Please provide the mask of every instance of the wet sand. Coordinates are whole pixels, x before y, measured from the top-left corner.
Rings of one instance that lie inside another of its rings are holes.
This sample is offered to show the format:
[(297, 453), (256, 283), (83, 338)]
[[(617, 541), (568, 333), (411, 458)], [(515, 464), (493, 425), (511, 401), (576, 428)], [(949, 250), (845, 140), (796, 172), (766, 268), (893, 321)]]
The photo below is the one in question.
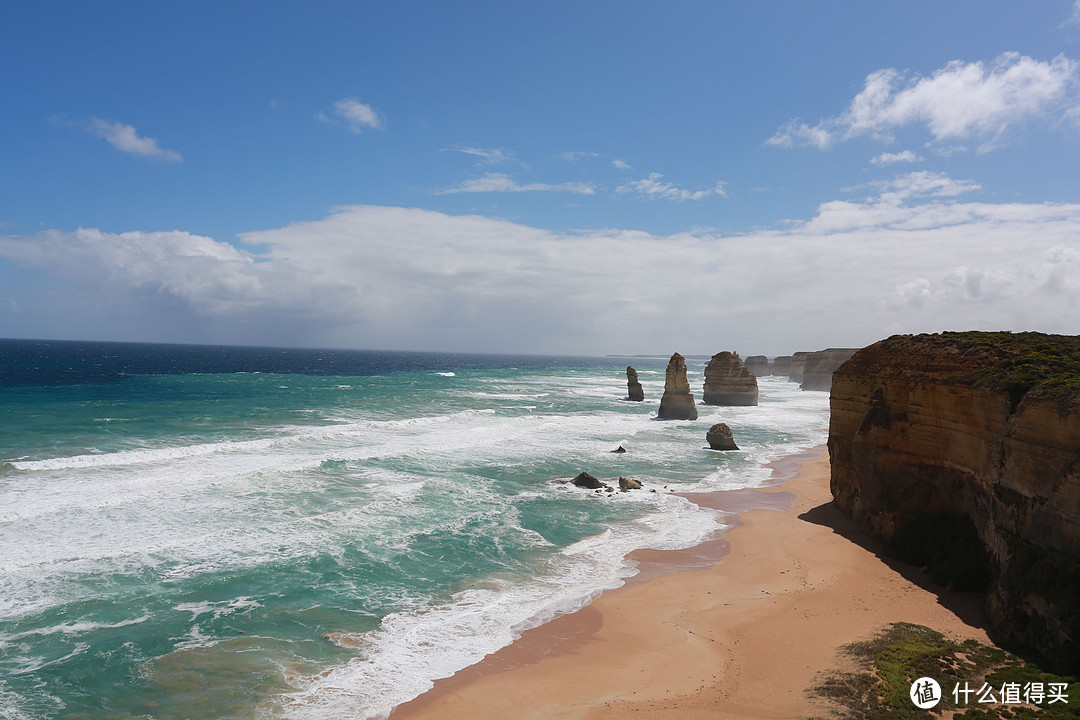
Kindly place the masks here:
[(519, 641), (435, 686), (433, 690), (395, 710), (391, 720), (476, 720), (674, 718), (685, 720), (800, 718), (828, 715), (828, 708), (808, 693), (824, 673), (842, 666), (839, 647), (870, 636), (889, 623), (902, 621), (925, 625), (954, 636), (988, 642), (978, 601), (970, 596), (944, 592), (916, 570), (878, 556), (879, 547), (869, 541), (830, 503), (828, 459), (823, 449), (776, 465), (773, 473), (781, 482), (767, 489), (727, 491), (689, 497), (700, 504), (738, 514), (737, 525), (718, 540), (685, 551), (636, 553), (643, 572), (624, 587), (605, 594), (586, 608), (525, 633)]

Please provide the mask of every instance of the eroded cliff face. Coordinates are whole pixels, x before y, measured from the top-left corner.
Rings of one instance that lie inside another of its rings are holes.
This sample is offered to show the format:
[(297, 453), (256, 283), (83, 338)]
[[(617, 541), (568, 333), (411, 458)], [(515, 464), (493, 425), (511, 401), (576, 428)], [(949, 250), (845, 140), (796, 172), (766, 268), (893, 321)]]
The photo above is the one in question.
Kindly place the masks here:
[[(991, 621), (1010, 640), (1037, 650), (1061, 670), (1080, 669), (1080, 400), (1069, 379), (1070, 368), (1080, 368), (1080, 339), (1033, 334), (947, 333), (942, 335), (896, 336), (860, 350), (833, 374), (829, 442), (832, 493), (839, 507), (857, 519), (893, 553), (929, 569), (938, 581), (986, 592)], [(1061, 356), (1042, 371), (1023, 364), (1043, 351), (1024, 354), (1028, 342), (1057, 346)], [(1064, 374), (1049, 384), (1038, 376), (1063, 369)]]
[(807, 353), (802, 372), (801, 390), (830, 391), (833, 373), (856, 352), (856, 348), (830, 348), (825, 350)]
[(725, 351), (713, 355), (704, 372), (703, 403), (711, 405), (734, 406), (751, 406), (758, 404), (758, 386), (756, 378), (748, 369), (736, 353)]
[(684, 357), (675, 352), (670, 359), (666, 369), (664, 394), (663, 393), (657, 415), (661, 419), (671, 419), (696, 420), (698, 416), (695, 400), (691, 392), (687, 377), (687, 370)]

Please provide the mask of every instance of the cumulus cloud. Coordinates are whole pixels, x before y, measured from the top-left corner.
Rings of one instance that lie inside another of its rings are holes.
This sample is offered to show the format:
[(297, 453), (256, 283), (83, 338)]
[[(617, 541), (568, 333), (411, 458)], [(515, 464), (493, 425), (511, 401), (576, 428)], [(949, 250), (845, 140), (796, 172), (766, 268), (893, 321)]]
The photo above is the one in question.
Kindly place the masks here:
[(837, 142), (860, 136), (869, 136), (882, 141), (892, 140), (895, 129), (911, 125), (922, 125), (937, 144), (978, 141), (980, 151), (988, 151), (1001, 144), (1009, 130), (1032, 118), (1047, 117), (1059, 119), (1075, 112), (1080, 103), (1077, 92), (1079, 63), (1060, 55), (1050, 61), (1041, 61), (1013, 52), (1002, 54), (991, 63), (954, 61), (927, 77), (889, 69), (878, 70), (866, 78), (864, 86), (841, 115), (823, 120), (812, 126), (795, 119), (765, 142), (778, 146), (810, 145), (825, 149)]
[(587, 195), (592, 195), (596, 192), (594, 186), (585, 183), (573, 182), (557, 184), (537, 183), (530, 183), (520, 184), (508, 175), (501, 173), (486, 173), (483, 178), (470, 179), (453, 186), (433, 191), (437, 195), (463, 193), (498, 192), (566, 192)]
[(149, 138), (140, 136), (134, 127), (116, 121), (96, 118), (92, 118), (89, 125), (88, 129), (91, 134), (106, 141), (109, 145), (122, 152), (142, 157), (163, 159), (168, 162), (179, 162), (183, 159), (180, 154), (174, 151), (160, 147), (156, 138)]
[(924, 159), (908, 149), (898, 153), (883, 153), (871, 159), (870, 162), (875, 165), (883, 167), (900, 163), (911, 163), (920, 162)]
[(651, 173), (645, 178), (626, 182), (618, 186), (615, 191), (618, 194), (631, 194), (640, 198), (672, 200), (677, 201), (698, 200), (714, 195), (726, 197), (726, 193), (724, 189), (726, 183), (718, 182), (710, 188), (691, 190), (685, 189), (663, 180), (663, 175), (659, 173)]
[(344, 98), (334, 103), (332, 116), (322, 112), (316, 114), (316, 118), (324, 122), (332, 122), (336, 120), (342, 122), (351, 132), (359, 134), (366, 128), (379, 129), (384, 128), (384, 120), (380, 113), (370, 105), (361, 102), (356, 98)]
[(632, 169), (632, 166), (625, 161), (618, 158), (614, 158), (611, 163), (613, 167), (617, 169), (624, 170)]
[(217, 240), (181, 232), (112, 234), (97, 230), (47, 231), (25, 236), (0, 236), (0, 257), (44, 275), (50, 282), (6, 291), (2, 301), (21, 310), (6, 319), (52, 335), (63, 321), (101, 338), (116, 323), (157, 330), (153, 339), (425, 349), (562, 353), (671, 352), (710, 353), (724, 347), (773, 354), (823, 347), (866, 344), (893, 333), (975, 328), (1075, 332), (1074, 307), (1080, 306), (1080, 205), (964, 202), (946, 178), (904, 175), (866, 200), (824, 203), (812, 218), (742, 235), (693, 232), (658, 235), (627, 229), (557, 232), (477, 215), (457, 216), (413, 208), (358, 206), (340, 207), (325, 218), (242, 235), (247, 251)]

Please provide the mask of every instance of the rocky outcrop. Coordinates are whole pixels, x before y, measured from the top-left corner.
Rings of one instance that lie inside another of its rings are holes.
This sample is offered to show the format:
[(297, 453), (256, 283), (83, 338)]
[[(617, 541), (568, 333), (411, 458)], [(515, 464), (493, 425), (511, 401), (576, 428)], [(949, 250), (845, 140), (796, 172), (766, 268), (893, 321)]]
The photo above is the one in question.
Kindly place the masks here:
[(639, 381), (636, 370), (632, 366), (627, 366), (626, 371), (627, 375), (628, 399), (632, 401), (644, 401), (644, 396), (643, 389)]
[(802, 375), (801, 390), (827, 391), (831, 389), (833, 373), (856, 352), (856, 348), (831, 348), (826, 350), (809, 353), (806, 357)]
[(628, 491), (642, 488), (642, 484), (638, 480), (631, 478), (620, 476), (618, 480), (619, 486), (622, 491)]
[(985, 592), (991, 620), (1007, 640), (1039, 651), (1058, 669), (1075, 673), (1080, 667), (1080, 338), (1026, 333), (947, 333), (939, 335), (895, 336), (858, 351), (833, 374), (829, 439), (832, 491), (837, 505), (885, 543), (889, 552), (928, 569), (939, 582)]
[(789, 380), (793, 382), (802, 383), (804, 374), (805, 364), (810, 353), (806, 351), (802, 351), (792, 354), (788, 371)]
[(733, 434), (729, 427), (724, 423), (717, 423), (710, 428), (706, 437), (708, 443), (711, 449), (716, 450), (739, 450), (738, 446), (734, 443)]
[(586, 472), (581, 472), (572, 480), (572, 484), (578, 487), (589, 489), (601, 489), (607, 486), (597, 478)]
[(745, 359), (744, 363), (749, 371), (757, 377), (767, 376), (772, 374), (772, 369), (767, 357), (763, 355), (756, 355), (754, 356), (749, 356)]
[(790, 368), (792, 357), (790, 356), (778, 356), (773, 360), (772, 367), (772, 375), (777, 376), (788, 376), (790, 372)]
[(674, 419), (697, 420), (698, 414), (694, 398), (687, 380), (685, 359), (679, 353), (675, 353), (669, 361), (666, 371), (665, 386), (657, 416), (661, 419)]
[(705, 378), (703, 400), (704, 404), (727, 406), (745, 406), (758, 405), (758, 387), (756, 378), (746, 367), (737, 354), (725, 351), (712, 356), (705, 370)]

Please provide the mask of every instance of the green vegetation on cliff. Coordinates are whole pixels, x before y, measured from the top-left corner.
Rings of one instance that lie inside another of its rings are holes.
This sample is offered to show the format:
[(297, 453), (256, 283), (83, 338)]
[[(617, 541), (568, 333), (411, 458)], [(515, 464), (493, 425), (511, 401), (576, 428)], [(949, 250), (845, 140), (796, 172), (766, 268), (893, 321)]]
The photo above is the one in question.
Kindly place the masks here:
[(893, 336), (883, 342), (892, 348), (917, 356), (931, 351), (940, 357), (941, 350), (949, 354), (954, 379), (972, 382), (976, 385), (1005, 391), (1016, 400), (1029, 393), (1060, 399), (1080, 399), (1080, 336), (1068, 336), (1029, 332), (1020, 333), (967, 331), (930, 334)]

